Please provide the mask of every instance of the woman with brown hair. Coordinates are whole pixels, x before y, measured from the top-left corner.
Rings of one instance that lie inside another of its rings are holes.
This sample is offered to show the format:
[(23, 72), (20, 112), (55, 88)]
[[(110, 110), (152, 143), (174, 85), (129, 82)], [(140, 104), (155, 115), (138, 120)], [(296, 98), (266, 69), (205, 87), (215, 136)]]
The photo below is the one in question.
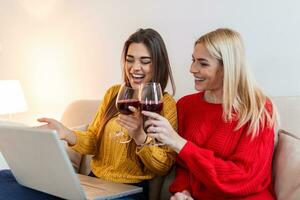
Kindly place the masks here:
[[(76, 151), (82, 154), (90, 154), (95, 155), (91, 162), (91, 175), (97, 177), (107, 180), (120, 183), (125, 183), (143, 186), (144, 190), (144, 197), (136, 196), (135, 199), (147, 199), (147, 180), (151, 179), (157, 175), (163, 175), (167, 173), (175, 161), (175, 152), (166, 146), (149, 146), (143, 144), (151, 142), (151, 138), (149, 138), (143, 129), (143, 118), (140, 111), (132, 107), (133, 114), (129, 115), (119, 114), (116, 105), (116, 98), (121, 85), (116, 85), (108, 89), (93, 121), (89, 126), (87, 131), (72, 131), (56, 120), (47, 118), (42, 118), (37, 121), (48, 123), (40, 128), (49, 128), (57, 130), (61, 138), (66, 141)], [(170, 123), (175, 130), (177, 129), (177, 120), (176, 103), (172, 96), (165, 91), (169, 79), (172, 85), (173, 93), (175, 92), (175, 87), (166, 48), (162, 38), (154, 29), (140, 29), (131, 35), (125, 43), (122, 56), (123, 65), (124, 81), (126, 85), (138, 90), (140, 84), (150, 82), (156, 82), (160, 83), (163, 93), (163, 109), (161, 113)], [(110, 135), (119, 131), (122, 127), (125, 134), (132, 138), (131, 142), (127, 143), (121, 144)]]

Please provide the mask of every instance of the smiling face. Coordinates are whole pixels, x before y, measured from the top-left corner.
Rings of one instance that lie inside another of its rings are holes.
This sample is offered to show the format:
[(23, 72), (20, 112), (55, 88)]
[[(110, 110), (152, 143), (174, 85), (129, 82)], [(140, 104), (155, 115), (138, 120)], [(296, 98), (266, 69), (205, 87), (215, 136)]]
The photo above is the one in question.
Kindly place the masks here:
[(136, 89), (138, 88), (140, 84), (149, 82), (151, 81), (153, 76), (153, 72), (152, 61), (151, 56), (146, 46), (142, 43), (131, 43), (128, 49), (125, 60), (125, 72), (128, 79), (132, 88)]
[(194, 47), (194, 51), (192, 56), (193, 58), (193, 62), (191, 65), (190, 72), (194, 75), (195, 81), (195, 89), (199, 91), (203, 91), (208, 90), (212, 92), (221, 93), (222, 93), (223, 87), (223, 77), (224, 73), (223, 71), (223, 67), (220, 61), (211, 55), (204, 45), (200, 43), (199, 43)]

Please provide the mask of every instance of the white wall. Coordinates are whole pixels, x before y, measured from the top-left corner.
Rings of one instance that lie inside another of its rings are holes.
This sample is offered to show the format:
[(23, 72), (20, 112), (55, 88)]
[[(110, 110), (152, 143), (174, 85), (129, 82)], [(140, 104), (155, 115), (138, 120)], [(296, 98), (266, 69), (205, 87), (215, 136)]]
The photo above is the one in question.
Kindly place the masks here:
[(224, 1), (210, 0), (191, 0), (187, 1), (175, 0), (147, 0), (143, 1), (137, 0), (124, 1), (114, 0), (105, 1), (93, 0), (45, 0), (41, 1), (31, 0), (0, 0), (0, 79), (20, 79), (29, 105), (28, 112), (12, 116), (16, 120), (30, 124), (34, 123), (35, 118), (41, 116), (60, 117), (65, 106), (71, 101), (77, 99), (99, 99), (109, 86), (121, 80), (120, 57), (123, 43), (131, 33), (140, 27), (152, 27), (162, 34), (167, 46), (177, 85), (177, 98), (193, 91), (193, 81), (189, 72), (193, 43), (200, 35), (218, 27), (228, 27), (237, 30), (244, 36), (248, 57), (257, 80), (269, 95), (300, 95), (300, 82), (299, 78), (300, 66), (300, 27), (300, 2), (296, 0), (283, 1), (279, 0), (253, 0), (249, 1), (231, 0)]

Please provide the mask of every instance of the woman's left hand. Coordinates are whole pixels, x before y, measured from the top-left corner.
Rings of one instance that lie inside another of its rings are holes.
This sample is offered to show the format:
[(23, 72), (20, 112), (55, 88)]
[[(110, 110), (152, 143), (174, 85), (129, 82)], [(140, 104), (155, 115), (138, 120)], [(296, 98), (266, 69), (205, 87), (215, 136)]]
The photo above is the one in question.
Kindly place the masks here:
[(186, 190), (183, 190), (185, 191), (175, 193), (173, 196), (171, 196), (170, 200), (193, 200), (193, 199), (190, 193)]
[(154, 112), (142, 111), (143, 115), (148, 117), (148, 119), (145, 123), (144, 126), (149, 128), (147, 129), (148, 135), (149, 136), (156, 139), (162, 143), (167, 145), (171, 147), (172, 149), (178, 153), (183, 147), (187, 141), (178, 134), (173, 128), (167, 119), (160, 115)]
[(137, 145), (139, 145), (143, 144), (146, 138), (146, 134), (143, 129), (143, 117), (140, 112), (139, 110), (132, 106), (129, 106), (129, 108), (132, 112), (133, 113), (129, 115), (119, 114), (117, 121), (120, 125), (128, 130), (128, 133), (130, 137), (134, 140)]

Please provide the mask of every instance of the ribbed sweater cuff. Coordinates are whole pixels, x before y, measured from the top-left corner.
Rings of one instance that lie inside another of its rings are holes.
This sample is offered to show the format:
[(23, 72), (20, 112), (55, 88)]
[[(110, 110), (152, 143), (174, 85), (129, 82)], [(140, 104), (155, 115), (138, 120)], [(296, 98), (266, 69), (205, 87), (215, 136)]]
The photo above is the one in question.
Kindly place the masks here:
[(210, 157), (212, 153), (210, 150), (202, 149), (204, 148), (199, 147), (193, 143), (189, 141), (186, 142), (186, 143), (180, 152), (179, 151), (178, 157), (179, 157), (181, 161), (185, 162), (189, 161), (192, 156), (193, 158), (193, 154), (197, 154), (199, 156), (197, 156), (199, 159), (200, 155), (204, 157), (202, 158), (210, 159)]
[(82, 150), (82, 148), (80, 144), (82, 144), (82, 143), (85, 139), (85, 135), (86, 134), (82, 133), (82, 131), (73, 131), (76, 136), (76, 141), (75, 145), (71, 146), (70, 147), (74, 150), (78, 152), (81, 152)]
[(178, 154), (178, 158), (179, 156), (180, 160), (184, 161), (182, 160), (186, 159), (193, 150), (194, 149), (193, 144), (192, 142), (188, 141), (186, 143)]

